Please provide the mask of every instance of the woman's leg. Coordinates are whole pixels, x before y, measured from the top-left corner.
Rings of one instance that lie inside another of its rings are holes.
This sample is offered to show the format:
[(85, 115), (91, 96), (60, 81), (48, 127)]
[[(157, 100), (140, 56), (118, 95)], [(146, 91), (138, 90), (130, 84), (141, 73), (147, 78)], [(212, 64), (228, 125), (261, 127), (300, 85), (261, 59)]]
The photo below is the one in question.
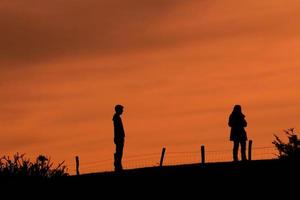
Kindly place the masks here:
[(240, 142), (241, 144), (241, 153), (242, 161), (246, 161), (247, 160), (246, 155), (246, 141), (242, 141)]
[(233, 146), (233, 159), (234, 161), (238, 161), (238, 155), (239, 141), (233, 141), (234, 145)]

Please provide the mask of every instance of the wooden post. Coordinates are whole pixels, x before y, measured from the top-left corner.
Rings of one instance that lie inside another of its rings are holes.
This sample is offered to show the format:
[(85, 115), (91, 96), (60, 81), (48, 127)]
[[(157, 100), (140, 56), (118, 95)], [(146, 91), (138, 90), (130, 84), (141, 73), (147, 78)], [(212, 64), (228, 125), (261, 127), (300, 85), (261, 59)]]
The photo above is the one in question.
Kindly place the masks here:
[(201, 147), (201, 163), (204, 164), (205, 162), (205, 148), (203, 144)]
[(79, 156), (77, 156), (75, 157), (76, 163), (76, 175), (80, 175), (79, 168)]
[(162, 151), (160, 162), (160, 167), (164, 166), (163, 165), (163, 162), (166, 149), (167, 148), (163, 148)]
[(252, 159), (252, 140), (249, 140), (248, 147), (248, 160), (251, 161)]

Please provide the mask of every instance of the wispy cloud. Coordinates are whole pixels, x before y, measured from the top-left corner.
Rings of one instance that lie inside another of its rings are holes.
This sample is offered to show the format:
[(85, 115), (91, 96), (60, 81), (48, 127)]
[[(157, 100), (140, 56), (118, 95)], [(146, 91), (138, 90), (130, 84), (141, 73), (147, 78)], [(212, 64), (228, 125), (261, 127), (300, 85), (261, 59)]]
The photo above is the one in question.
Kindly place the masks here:
[(127, 0), (97, 1), (93, 0), (81, 1), (43, 1), (39, 2), (33, 1), (5, 1), (1, 3), (0, 11), (0, 26), (2, 30), (0, 40), (1, 44), (0, 53), (0, 61), (7, 61), (22, 62), (19, 64), (25, 64), (28, 62), (48, 60), (56, 59), (63, 56), (71, 56), (89, 54), (97, 52), (105, 55), (111, 53), (119, 53), (123, 51), (129, 51), (143, 46), (148, 35), (147, 30), (154, 28), (152, 24), (157, 24), (162, 16), (179, 3), (179, 1), (155, 0), (147, 1)]

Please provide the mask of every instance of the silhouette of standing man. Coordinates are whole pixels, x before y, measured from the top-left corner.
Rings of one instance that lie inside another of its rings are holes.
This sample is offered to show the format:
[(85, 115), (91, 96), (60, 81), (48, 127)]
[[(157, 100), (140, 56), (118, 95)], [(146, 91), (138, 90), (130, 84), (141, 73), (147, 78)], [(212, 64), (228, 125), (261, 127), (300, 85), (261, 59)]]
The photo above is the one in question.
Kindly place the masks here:
[(231, 128), (230, 137), (230, 141), (233, 141), (233, 159), (234, 161), (238, 161), (238, 155), (239, 145), (241, 145), (241, 153), (242, 161), (246, 161), (246, 148), (247, 134), (245, 130), (245, 127), (247, 127), (247, 121), (245, 120), (245, 116), (242, 112), (242, 109), (240, 105), (235, 105), (233, 110), (229, 118), (229, 122), (228, 124)]
[(114, 131), (114, 142), (116, 146), (116, 150), (114, 156), (114, 163), (115, 171), (122, 171), (123, 169), (122, 164), (122, 160), (124, 144), (125, 133), (121, 117), (120, 116), (122, 115), (124, 106), (120, 105), (116, 105), (115, 108), (115, 113), (113, 117)]

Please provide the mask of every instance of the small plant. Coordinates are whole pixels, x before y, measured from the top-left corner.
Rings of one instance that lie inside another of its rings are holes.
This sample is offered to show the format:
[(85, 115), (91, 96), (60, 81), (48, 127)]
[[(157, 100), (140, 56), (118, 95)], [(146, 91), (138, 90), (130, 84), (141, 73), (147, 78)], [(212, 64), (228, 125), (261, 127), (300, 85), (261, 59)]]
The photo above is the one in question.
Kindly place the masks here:
[(277, 135), (273, 135), (275, 136), (275, 140), (272, 142), (275, 146), (279, 153), (278, 157), (281, 159), (287, 159), (300, 160), (300, 140), (295, 132), (294, 128), (289, 128), (291, 129), (284, 130), (284, 132), (288, 138), (288, 142), (286, 143), (281, 140)]
[(61, 176), (67, 176), (68, 174), (66, 171), (67, 169), (63, 162), (59, 163), (57, 167), (53, 167), (53, 164), (49, 158), (43, 155), (41, 155), (37, 157), (35, 162), (31, 162), (29, 159), (25, 158), (25, 154), (21, 154), (17, 153), (11, 159), (9, 156), (5, 156), (1, 158), (0, 159), (0, 176), (23, 177), (38, 177), (49, 178)]

